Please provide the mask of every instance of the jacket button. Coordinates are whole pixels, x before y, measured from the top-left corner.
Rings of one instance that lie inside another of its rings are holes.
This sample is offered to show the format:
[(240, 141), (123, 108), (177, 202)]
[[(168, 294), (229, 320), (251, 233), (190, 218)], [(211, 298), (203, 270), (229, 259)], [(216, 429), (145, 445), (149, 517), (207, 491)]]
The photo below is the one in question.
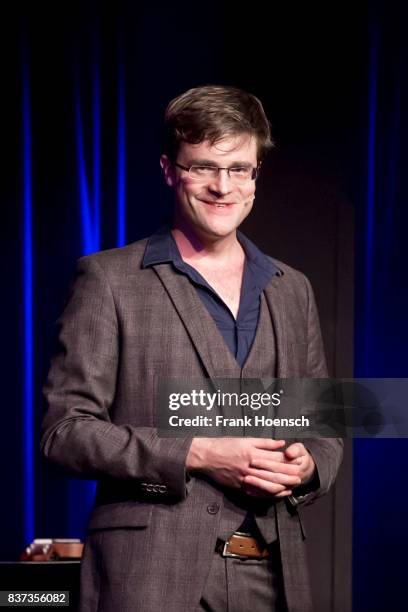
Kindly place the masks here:
[(211, 504), (210, 503), (207, 507), (207, 512), (210, 514), (214, 515), (218, 513), (219, 509), (219, 504), (215, 503)]

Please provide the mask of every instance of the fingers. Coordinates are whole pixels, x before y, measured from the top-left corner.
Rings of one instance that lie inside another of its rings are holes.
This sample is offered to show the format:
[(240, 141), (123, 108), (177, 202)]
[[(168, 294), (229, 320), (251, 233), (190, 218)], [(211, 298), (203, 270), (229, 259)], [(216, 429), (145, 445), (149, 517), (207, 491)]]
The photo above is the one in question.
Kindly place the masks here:
[(295, 459), (300, 457), (306, 454), (307, 450), (306, 449), (302, 443), (293, 443), (285, 449), (284, 453), (288, 459)]
[(282, 463), (284, 462), (289, 464), (287, 459), (282, 451), (266, 451), (262, 449), (256, 449), (256, 452), (252, 453), (250, 460), (250, 465), (253, 467), (264, 467), (260, 464), (265, 464), (268, 462), (278, 462)]
[[(278, 471), (249, 468), (248, 471), (248, 476), (253, 476), (261, 479), (267, 481), (286, 486), (290, 486), (292, 487), (297, 486), (301, 484), (301, 479), (298, 473), (294, 474), (289, 474)], [(279, 464), (283, 467), (284, 464)], [(276, 463), (277, 467), (280, 465)]]
[(302, 443), (294, 443), (284, 451), (285, 457), (292, 465), (296, 465), (299, 467), (302, 480), (302, 483), (306, 483), (311, 479), (316, 468), (314, 460), (312, 456), (305, 447)]
[(276, 460), (274, 457), (268, 456), (266, 457), (262, 456), (253, 458), (250, 463), (249, 468), (254, 468), (271, 471), (272, 472), (278, 472), (296, 476), (298, 476), (300, 468), (299, 465), (285, 462), (285, 459), (277, 458)]
[(261, 491), (280, 497), (291, 494), (291, 489), (288, 489), (285, 485), (267, 480), (264, 479), (257, 476), (247, 475), (244, 479), (243, 483), (252, 487), (255, 487)]
[(275, 450), (279, 448), (283, 448), (286, 444), (285, 440), (276, 440), (269, 438), (247, 438), (253, 445), (255, 447), (259, 449), (270, 450)]
[(292, 495), (293, 491), (289, 489), (286, 489), (280, 493), (277, 493), (275, 496), (275, 497), (280, 498)]

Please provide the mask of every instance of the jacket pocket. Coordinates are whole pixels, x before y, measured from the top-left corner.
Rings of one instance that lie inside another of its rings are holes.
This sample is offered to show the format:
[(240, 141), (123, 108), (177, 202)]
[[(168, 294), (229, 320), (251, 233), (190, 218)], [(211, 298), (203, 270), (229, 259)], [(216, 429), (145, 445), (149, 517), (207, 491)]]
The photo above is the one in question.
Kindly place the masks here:
[(119, 503), (104, 504), (95, 507), (92, 513), (88, 527), (89, 530), (93, 530), (115, 528), (120, 528), (145, 527), (149, 525), (151, 519), (152, 507), (150, 504), (143, 504), (132, 502), (123, 502)]

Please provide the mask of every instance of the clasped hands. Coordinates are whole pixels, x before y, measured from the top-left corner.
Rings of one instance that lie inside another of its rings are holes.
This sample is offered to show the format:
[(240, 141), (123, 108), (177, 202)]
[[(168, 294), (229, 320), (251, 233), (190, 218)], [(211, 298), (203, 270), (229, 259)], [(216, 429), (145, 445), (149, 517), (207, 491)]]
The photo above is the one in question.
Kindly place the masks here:
[(264, 438), (194, 438), (188, 454), (186, 466), (189, 471), (200, 471), (205, 473), (221, 485), (234, 488), (240, 488), (250, 495), (257, 497), (283, 497), (292, 495), (293, 488), (306, 483), (312, 478), (315, 470), (315, 464), (313, 458), (302, 443), (296, 441), (285, 448), (286, 444), (285, 440), (276, 440)]

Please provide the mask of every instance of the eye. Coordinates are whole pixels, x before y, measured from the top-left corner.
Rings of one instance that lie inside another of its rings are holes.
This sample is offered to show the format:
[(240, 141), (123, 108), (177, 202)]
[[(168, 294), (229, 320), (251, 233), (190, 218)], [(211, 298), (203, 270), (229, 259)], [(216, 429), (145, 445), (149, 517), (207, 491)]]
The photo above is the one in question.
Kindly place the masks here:
[(200, 179), (204, 180), (212, 178), (218, 174), (218, 168), (216, 167), (205, 165), (200, 166), (194, 165), (190, 167), (189, 173), (192, 178)]
[(212, 174), (214, 171), (214, 167), (210, 166), (191, 166), (191, 171), (197, 174), (199, 174), (203, 176)]
[(230, 174), (234, 175), (235, 176), (240, 176), (244, 177), (249, 176), (250, 172), (251, 174), (251, 169), (247, 167), (233, 167), (229, 169)]

